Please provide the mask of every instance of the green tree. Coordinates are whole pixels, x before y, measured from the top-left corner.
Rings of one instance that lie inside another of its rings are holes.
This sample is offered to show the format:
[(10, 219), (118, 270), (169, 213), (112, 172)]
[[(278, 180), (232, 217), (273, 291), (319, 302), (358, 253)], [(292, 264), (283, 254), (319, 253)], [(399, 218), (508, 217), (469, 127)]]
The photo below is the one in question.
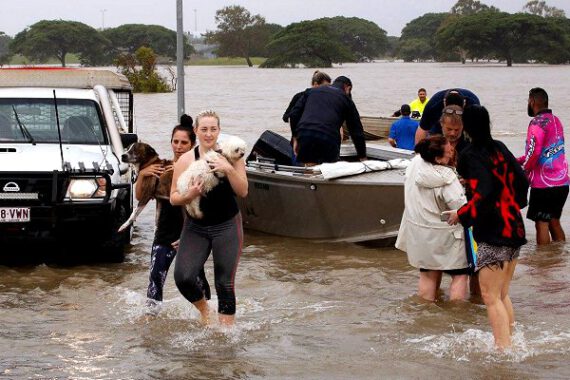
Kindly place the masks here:
[(438, 52), (436, 48), (435, 37), (437, 32), (443, 23), (450, 17), (449, 13), (427, 13), (411, 21), (403, 28), (398, 49), (398, 56), (408, 62), (418, 60), (438, 59)]
[(514, 61), (548, 61), (553, 46), (565, 46), (566, 40), (563, 31), (557, 26), (538, 16), (527, 14), (510, 14), (502, 12), (481, 12), (473, 15), (456, 18), (437, 33), (438, 46), (442, 49), (446, 47), (463, 49), (472, 57), (488, 57), (506, 61), (507, 66), (512, 66)]
[(398, 56), (406, 62), (419, 61), (423, 61), (428, 60), (433, 58), (433, 47), (426, 43), (428, 41), (427, 39), (409, 38), (400, 42), (398, 48)]
[(12, 56), (12, 55), (9, 49), (9, 46), (12, 40), (12, 38), (4, 33), (5, 32), (0, 32), (0, 67), (9, 62)]
[(396, 36), (387, 36), (387, 48), (385, 52), (385, 56), (388, 57), (396, 57), (400, 41), (400, 38)]
[(525, 52), (520, 52), (521, 59), (517, 56), (515, 61), (526, 61), (528, 56), (537, 61), (552, 64), (557, 64), (568, 63), (570, 60), (570, 19), (563, 17), (547, 17), (543, 19), (545, 23), (540, 30), (540, 34), (534, 40), (534, 46), (530, 48)]
[(298, 64), (302, 64), (308, 67), (331, 67), (333, 63), (339, 63), (343, 62), (354, 61), (354, 57), (348, 48), (338, 41), (340, 36), (329, 28), (329, 25), (321, 20), (316, 20), (312, 21), (305, 21), (291, 24), (277, 34), (273, 40), (268, 44), (269, 57), (260, 67), (294, 67)]
[(264, 24), (252, 27), (251, 33), (254, 34), (254, 39), (260, 42), (252, 44), (250, 54), (253, 57), (268, 57), (267, 45), (277, 33), (283, 30), (283, 26), (276, 24), (270, 24), (266, 23)]
[(161, 92), (171, 92), (170, 86), (166, 83), (164, 79), (160, 77), (156, 71), (156, 66), (157, 56), (151, 48), (145, 47), (140, 47), (134, 54), (130, 53), (121, 53), (116, 60), (116, 65), (129, 80), (132, 86), (134, 92), (152, 93)]
[[(158, 25), (130, 24), (126, 24), (115, 28), (110, 28), (103, 31), (102, 35), (108, 39), (111, 43), (115, 52), (126, 52), (134, 54), (140, 47), (149, 47), (158, 55), (176, 59), (176, 49), (177, 39), (176, 32)], [(193, 47), (190, 44), (187, 36), (184, 36), (184, 58), (188, 58), (194, 51)]]
[(458, 15), (471, 15), (479, 12), (486, 11), (493, 11), (498, 12), (499, 10), (498, 8), (484, 4), (477, 0), (458, 0), (456, 4), (451, 8), (450, 13)]
[(524, 5), (523, 10), (524, 11), (534, 15), (545, 17), (554, 17), (565, 18), (565, 14), (564, 10), (554, 7), (548, 6), (545, 1), (535, 0), (530, 0)]
[(17, 34), (11, 43), (10, 48), (13, 53), (21, 54), (33, 60), (43, 62), (52, 57), (56, 57), (65, 68), (66, 58), (67, 53), (74, 53), (79, 55), (83, 59), (85, 63), (89, 63), (89, 57), (93, 56), (92, 52), (103, 51), (108, 43), (105, 38), (101, 36), (97, 30), (85, 24), (73, 21), (57, 20), (52, 21), (42, 20)]
[(349, 18), (339, 16), (332, 18), (324, 18), (320, 19), (332, 31), (336, 31), (340, 42), (346, 46), (352, 53), (357, 61), (367, 61), (377, 57), (384, 53), (388, 46), (387, 33), (376, 24), (367, 20), (355, 17)]
[(218, 44), (217, 54), (220, 56), (239, 57), (244, 57), (249, 67), (253, 66), (251, 59), (253, 52), (261, 50), (268, 43), (270, 35), (264, 27), (265, 23), (265, 19), (259, 15), (252, 15), (246, 8), (237, 5), (233, 5), (222, 8), (216, 12), (215, 20), (217, 25), (217, 31), (209, 31), (205, 34), (207, 43)]

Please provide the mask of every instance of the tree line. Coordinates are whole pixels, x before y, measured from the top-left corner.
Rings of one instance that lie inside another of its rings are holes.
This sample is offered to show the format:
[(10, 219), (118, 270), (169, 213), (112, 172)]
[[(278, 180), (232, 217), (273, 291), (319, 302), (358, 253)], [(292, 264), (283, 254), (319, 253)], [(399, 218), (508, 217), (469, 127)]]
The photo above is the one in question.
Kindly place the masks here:
[[(111, 65), (122, 55), (127, 54), (134, 55), (140, 47), (148, 47), (158, 55), (176, 59), (176, 32), (158, 25), (128, 24), (99, 31), (81, 22), (62, 20), (42, 20), (25, 29), (12, 38), (0, 32), (0, 64), (8, 62), (14, 54), (19, 54), (35, 62), (43, 63), (52, 58), (57, 58), (62, 66), (66, 66), (66, 58), (69, 53), (77, 54), (82, 65), (91, 66)], [(184, 42), (186, 59), (195, 51), (185, 36)]]
[(459, 61), (486, 59), (504, 61), (510, 67), (513, 63), (542, 62), (552, 64), (570, 63), (570, 21), (560, 9), (546, 5), (545, 1), (531, 0), (523, 8), (524, 12), (509, 14), (474, 0), (459, 0), (448, 13), (428, 13), (413, 20), (404, 27), (397, 48), (397, 56), (406, 61), (432, 60), (437, 61)]
[[(242, 6), (227, 6), (215, 12), (216, 30), (207, 32), (204, 36), (207, 43), (215, 44), (217, 56), (242, 57), (252, 67), (251, 57), (267, 57), (261, 67), (294, 67), (300, 65), (311, 67), (329, 67), (335, 63), (360, 62), (388, 56), (406, 61), (438, 61), (499, 60), (510, 66), (514, 63), (539, 62), (558, 64), (570, 62), (570, 21), (562, 10), (549, 6), (543, 0), (529, 0), (519, 13), (510, 14), (476, 0), (458, 0), (449, 12), (425, 14), (409, 22), (403, 29), (400, 37), (387, 36), (387, 32), (374, 23), (361, 18), (333, 17), (293, 23), (285, 27), (265, 22), (264, 16), (252, 14)], [(130, 24), (99, 31), (79, 22), (58, 20), (54, 21), (43, 20), (33, 25), (11, 38), (0, 31), (0, 65), (7, 62), (12, 54), (20, 54), (38, 63), (56, 56), (64, 67), (67, 53), (77, 54), (83, 65), (105, 65), (113, 63), (124, 54), (134, 55), (138, 48), (147, 47), (160, 56), (176, 58), (176, 32), (163, 27), (155, 25)], [(194, 51), (185, 38), (185, 59)]]

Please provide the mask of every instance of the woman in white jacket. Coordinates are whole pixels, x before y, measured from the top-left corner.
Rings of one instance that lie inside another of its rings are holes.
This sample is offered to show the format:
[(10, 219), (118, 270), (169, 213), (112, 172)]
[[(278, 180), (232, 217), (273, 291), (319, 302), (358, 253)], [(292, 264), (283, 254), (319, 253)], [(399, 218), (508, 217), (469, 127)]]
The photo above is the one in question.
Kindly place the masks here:
[(450, 300), (464, 300), (467, 294), (468, 272), (463, 228), (459, 225), (451, 226), (441, 217), (451, 210), (456, 210), (467, 202), (463, 188), (453, 167), (448, 166), (453, 156), (453, 148), (445, 137), (437, 135), (421, 140), (415, 147), (416, 155), (407, 169), (405, 181), (405, 208), (395, 248), (406, 251), (410, 265), (420, 270), (418, 295), (426, 300), (435, 301), (444, 272), (451, 275)]

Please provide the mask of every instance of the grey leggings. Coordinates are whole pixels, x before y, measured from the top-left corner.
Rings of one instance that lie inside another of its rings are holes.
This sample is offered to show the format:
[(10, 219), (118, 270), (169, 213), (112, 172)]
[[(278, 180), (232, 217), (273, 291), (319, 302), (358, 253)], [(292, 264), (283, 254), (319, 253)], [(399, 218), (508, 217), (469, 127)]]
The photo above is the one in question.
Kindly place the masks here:
[(225, 222), (210, 226), (201, 226), (193, 222), (191, 218), (186, 218), (183, 227), (178, 251), (175, 261), (174, 279), (179, 290), (188, 301), (195, 302), (204, 298), (203, 288), (199, 282), (199, 274), (212, 251), (214, 266), (215, 286), (218, 298), (218, 312), (222, 314), (235, 315), (236, 305), (234, 283), (237, 267), (242, 250), (243, 238), (243, 233), (241, 215), (237, 215)]

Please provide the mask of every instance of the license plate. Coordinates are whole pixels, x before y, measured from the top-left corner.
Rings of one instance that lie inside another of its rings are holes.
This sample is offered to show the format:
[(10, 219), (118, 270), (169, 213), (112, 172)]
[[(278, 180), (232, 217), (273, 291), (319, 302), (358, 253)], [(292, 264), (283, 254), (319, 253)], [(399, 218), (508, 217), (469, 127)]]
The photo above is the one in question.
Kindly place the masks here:
[(9, 207), (7, 208), (0, 208), (0, 223), (19, 222), (30, 222), (30, 207)]

